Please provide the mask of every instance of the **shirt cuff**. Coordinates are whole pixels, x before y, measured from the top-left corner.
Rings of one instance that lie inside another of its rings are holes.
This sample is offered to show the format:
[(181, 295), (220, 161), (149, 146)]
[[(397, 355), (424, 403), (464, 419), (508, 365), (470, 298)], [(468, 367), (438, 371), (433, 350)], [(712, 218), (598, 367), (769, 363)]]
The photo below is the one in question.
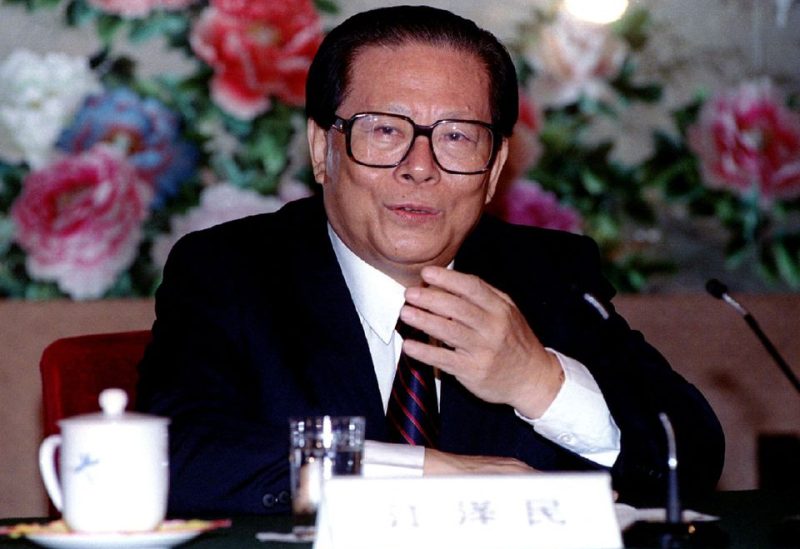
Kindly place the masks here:
[(366, 440), (362, 460), (362, 472), (364, 477), (371, 478), (404, 477), (419, 477), (423, 476), (424, 455), (425, 447), (390, 443)]
[(556, 397), (541, 417), (536, 419), (528, 418), (518, 412), (517, 416), (532, 426), (539, 434), (555, 443), (588, 459), (605, 466), (611, 467), (618, 456), (620, 449), (620, 432), (610, 412), (600, 389), (590, 372), (583, 364), (552, 349), (546, 348), (557, 357), (564, 372), (565, 379)]

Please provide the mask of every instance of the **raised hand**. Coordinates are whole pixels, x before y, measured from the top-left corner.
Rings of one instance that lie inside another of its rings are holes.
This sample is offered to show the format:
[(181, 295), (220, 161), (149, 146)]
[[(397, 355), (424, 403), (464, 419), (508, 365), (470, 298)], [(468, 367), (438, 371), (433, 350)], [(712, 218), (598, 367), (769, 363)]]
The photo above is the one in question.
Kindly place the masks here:
[(409, 355), (452, 375), (476, 396), (488, 402), (508, 404), (527, 417), (536, 418), (542, 415), (558, 393), (563, 381), (563, 371), (555, 355), (545, 350), (514, 303), (508, 296), (477, 277), (439, 267), (425, 267), (421, 274), (424, 285), (406, 288), (406, 304), (401, 311), (401, 319), (410, 325), (421, 330), (444, 345), (438, 345), (411, 340), (404, 341), (403, 349)]

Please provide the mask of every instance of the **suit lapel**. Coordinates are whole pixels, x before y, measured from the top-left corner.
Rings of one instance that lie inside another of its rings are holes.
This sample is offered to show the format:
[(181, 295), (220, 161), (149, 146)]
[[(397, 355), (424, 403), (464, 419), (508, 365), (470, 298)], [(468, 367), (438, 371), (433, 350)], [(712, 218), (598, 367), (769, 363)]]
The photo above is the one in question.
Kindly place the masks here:
[(461, 272), (473, 274), (509, 295), (528, 321), (534, 331), (546, 346), (555, 334), (551, 325), (554, 307), (558, 308), (564, 299), (566, 287), (564, 281), (554, 278), (550, 269), (536, 268), (539, 261), (549, 262), (546, 249), (539, 247), (545, 237), (521, 239), (519, 231), (510, 231), (508, 225), (488, 216), (484, 216), (476, 228), (466, 239), (455, 259), (454, 268)]
[(301, 352), (305, 357), (304, 366), (321, 413), (340, 415), (364, 415), (367, 419), (367, 438), (380, 440), (385, 438), (385, 418), (379, 390), (369, 350), (359, 318), (332, 248), (327, 231), (327, 223), (321, 201), (317, 200), (305, 218), (300, 219), (297, 228), (303, 238), (290, 256), (288, 267), (294, 272), (297, 287), (300, 291), (298, 313), (304, 316), (309, 329), (304, 339), (307, 348)]

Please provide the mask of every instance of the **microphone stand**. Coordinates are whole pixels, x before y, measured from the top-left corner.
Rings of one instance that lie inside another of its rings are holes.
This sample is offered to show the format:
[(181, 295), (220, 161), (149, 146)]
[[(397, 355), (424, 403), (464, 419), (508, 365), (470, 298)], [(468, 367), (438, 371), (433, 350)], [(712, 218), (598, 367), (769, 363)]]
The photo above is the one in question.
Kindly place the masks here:
[(662, 412), (658, 416), (664, 430), (667, 442), (667, 480), (665, 504), (665, 522), (636, 521), (628, 530), (622, 533), (626, 546), (658, 547), (662, 549), (703, 548), (714, 548), (727, 547), (729, 543), (728, 535), (720, 529), (716, 522), (684, 522), (683, 519), (679, 493), (677, 451), (674, 430), (667, 414)]
[[(784, 375), (794, 387), (796, 391), (800, 394), (800, 381), (758, 324), (754, 317), (739, 303), (729, 295), (727, 286), (719, 280), (712, 278), (707, 281), (706, 289), (713, 297), (723, 300), (739, 313), (766, 349)], [(772, 535), (773, 541), (778, 544), (793, 547), (800, 547), (800, 515), (794, 515), (783, 519), (780, 523), (776, 525)]]
[(745, 308), (729, 295), (727, 286), (716, 279), (709, 279), (706, 284), (706, 289), (712, 296), (724, 301), (738, 312), (758, 338), (780, 369), (784, 375), (794, 387), (797, 392), (800, 393), (800, 381), (772, 343), (760, 327), (754, 317)]
[(668, 477), (666, 511), (666, 522), (669, 524), (679, 524), (682, 520), (682, 514), (679, 493), (679, 489), (677, 471), (678, 462), (674, 432), (672, 425), (667, 415), (662, 412), (659, 417), (667, 437), (668, 459)]

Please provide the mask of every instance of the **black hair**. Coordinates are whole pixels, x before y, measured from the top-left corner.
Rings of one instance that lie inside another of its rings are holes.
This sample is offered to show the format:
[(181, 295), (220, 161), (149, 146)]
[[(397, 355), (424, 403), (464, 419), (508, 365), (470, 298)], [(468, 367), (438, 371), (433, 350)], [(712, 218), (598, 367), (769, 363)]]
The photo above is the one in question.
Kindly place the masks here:
[(311, 64), (306, 85), (306, 114), (322, 128), (328, 129), (333, 122), (336, 111), (343, 100), (350, 80), (351, 65), (356, 56), (364, 47), (418, 43), (449, 47), (475, 55), (484, 65), (489, 76), (492, 123), (502, 135), (510, 136), (518, 116), (518, 85), (515, 67), (507, 50), (491, 33), (479, 27), (473, 22), (445, 10), (426, 6), (397, 6), (370, 10), (353, 15), (327, 34)]

